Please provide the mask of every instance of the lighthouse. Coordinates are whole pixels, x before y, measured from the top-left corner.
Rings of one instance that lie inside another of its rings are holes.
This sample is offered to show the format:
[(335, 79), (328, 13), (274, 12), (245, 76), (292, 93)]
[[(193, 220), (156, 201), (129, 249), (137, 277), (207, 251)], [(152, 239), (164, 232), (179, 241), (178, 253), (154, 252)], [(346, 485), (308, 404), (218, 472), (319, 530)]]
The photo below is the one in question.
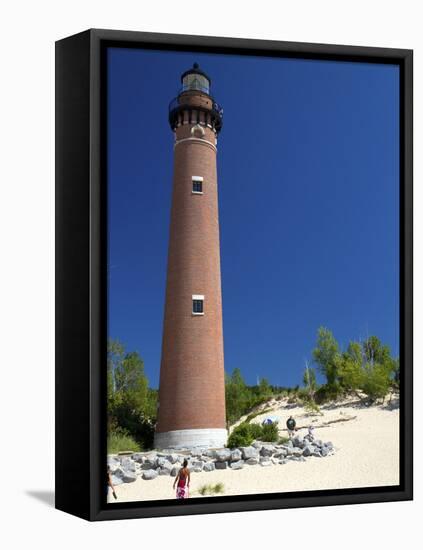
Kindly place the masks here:
[(222, 447), (226, 442), (227, 437), (225, 409), (224, 366), (218, 201), (217, 172), (217, 137), (222, 127), (223, 111), (211, 94), (211, 78), (196, 64), (181, 75), (182, 88), (169, 107), (169, 122), (174, 135), (174, 156), (173, 185), (161, 362), (157, 421), (155, 435), (155, 448)]

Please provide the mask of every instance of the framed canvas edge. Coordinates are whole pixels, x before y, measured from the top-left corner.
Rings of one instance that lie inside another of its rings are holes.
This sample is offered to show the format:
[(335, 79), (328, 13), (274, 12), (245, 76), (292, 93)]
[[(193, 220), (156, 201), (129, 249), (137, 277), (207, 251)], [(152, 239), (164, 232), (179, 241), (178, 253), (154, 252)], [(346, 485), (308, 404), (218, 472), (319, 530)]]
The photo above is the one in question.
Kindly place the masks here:
[[(90, 436), (88, 444), (85, 437), (81, 451), (89, 456), (87, 476), (89, 480), (88, 494), (83, 495), (83, 510), (79, 513), (62, 505), (56, 507), (89, 520), (102, 520), (274, 509), (409, 500), (413, 498), (412, 391), (412, 356), (413, 352), (412, 285), (412, 142), (412, 88), (413, 50), (369, 47), (298, 43), (261, 40), (90, 29), (80, 35), (89, 36), (89, 122), (84, 131), (89, 131), (89, 164), (86, 176), (89, 187), (89, 254), (88, 264), (89, 284), (89, 356), (85, 365), (89, 373), (87, 419)], [(234, 502), (226, 499), (212, 499), (207, 502), (190, 502), (188, 506), (161, 502), (160, 505), (141, 503), (131, 503), (114, 508), (104, 507), (101, 496), (102, 482), (102, 462), (105, 458), (104, 417), (102, 410), (102, 393), (106, 389), (101, 385), (102, 343), (105, 337), (103, 321), (107, 294), (101, 270), (102, 261), (107, 253), (101, 235), (107, 224), (105, 205), (107, 189), (102, 181), (106, 159), (100, 123), (104, 106), (104, 90), (101, 86), (102, 51), (105, 45), (125, 44), (129, 47), (141, 47), (145, 45), (159, 49), (199, 48), (228, 50), (249, 55), (272, 55), (317, 58), (359, 60), (398, 64), (401, 69), (401, 186), (400, 218), (401, 266), (400, 284), (401, 302), (401, 376), (405, 381), (402, 387), (400, 416), (401, 432), (401, 457), (402, 469), (401, 482), (399, 488), (366, 488), (354, 490), (322, 491), (298, 495), (263, 495)], [(61, 376), (56, 359), (56, 378)], [(62, 454), (56, 447), (56, 458)], [(56, 173), (56, 185), (61, 185)], [(59, 264), (56, 273), (61, 271)]]

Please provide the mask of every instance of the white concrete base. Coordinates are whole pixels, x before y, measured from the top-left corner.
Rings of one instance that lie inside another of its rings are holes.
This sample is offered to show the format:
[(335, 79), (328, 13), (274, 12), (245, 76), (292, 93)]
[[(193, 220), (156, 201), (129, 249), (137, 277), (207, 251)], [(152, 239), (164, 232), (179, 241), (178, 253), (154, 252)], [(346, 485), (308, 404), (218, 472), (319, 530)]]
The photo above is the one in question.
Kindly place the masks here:
[(177, 430), (155, 434), (154, 443), (154, 447), (157, 449), (167, 449), (190, 448), (196, 447), (207, 448), (220, 448), (226, 445), (228, 434), (226, 429), (209, 429), (195, 429)]

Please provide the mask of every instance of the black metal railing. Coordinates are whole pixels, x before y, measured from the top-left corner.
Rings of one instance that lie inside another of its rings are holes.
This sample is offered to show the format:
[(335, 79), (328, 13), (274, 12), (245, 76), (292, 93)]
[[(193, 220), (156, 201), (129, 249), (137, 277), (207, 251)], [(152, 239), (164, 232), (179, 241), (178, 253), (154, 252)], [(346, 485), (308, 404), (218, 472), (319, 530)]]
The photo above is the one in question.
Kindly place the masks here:
[(178, 96), (172, 100), (169, 105), (169, 124), (173, 130), (178, 124), (178, 116), (185, 111), (189, 112), (188, 119), (189, 122), (199, 122), (199, 117), (195, 120), (191, 117), (193, 112), (204, 112), (206, 116), (210, 116), (211, 123), (218, 132), (221, 130), (223, 122), (223, 109), (211, 96), (212, 103), (211, 107), (204, 105), (194, 105), (185, 101), (179, 96)]

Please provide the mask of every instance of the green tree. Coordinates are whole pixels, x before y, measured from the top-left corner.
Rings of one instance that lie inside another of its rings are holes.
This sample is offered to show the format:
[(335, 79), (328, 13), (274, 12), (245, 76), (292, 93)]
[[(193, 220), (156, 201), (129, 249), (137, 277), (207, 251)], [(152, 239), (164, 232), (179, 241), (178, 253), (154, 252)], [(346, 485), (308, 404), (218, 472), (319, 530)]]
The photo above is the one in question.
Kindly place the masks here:
[(321, 326), (318, 331), (317, 345), (313, 351), (313, 359), (322, 375), (326, 376), (327, 384), (330, 388), (337, 388), (337, 379), (340, 356), (339, 346), (331, 331)]
[(243, 379), (241, 372), (239, 368), (235, 368), (232, 375), (226, 374), (225, 377), (225, 388), (226, 410), (227, 422), (232, 423), (241, 417), (247, 410), (250, 403), (250, 397), (248, 389)]
[(144, 372), (144, 362), (137, 352), (126, 353), (123, 345), (119, 342), (111, 340), (108, 346), (108, 418), (109, 440), (126, 435), (134, 440), (143, 448), (149, 448), (153, 443), (154, 429), (156, 413), (157, 393), (148, 387), (148, 380)]

